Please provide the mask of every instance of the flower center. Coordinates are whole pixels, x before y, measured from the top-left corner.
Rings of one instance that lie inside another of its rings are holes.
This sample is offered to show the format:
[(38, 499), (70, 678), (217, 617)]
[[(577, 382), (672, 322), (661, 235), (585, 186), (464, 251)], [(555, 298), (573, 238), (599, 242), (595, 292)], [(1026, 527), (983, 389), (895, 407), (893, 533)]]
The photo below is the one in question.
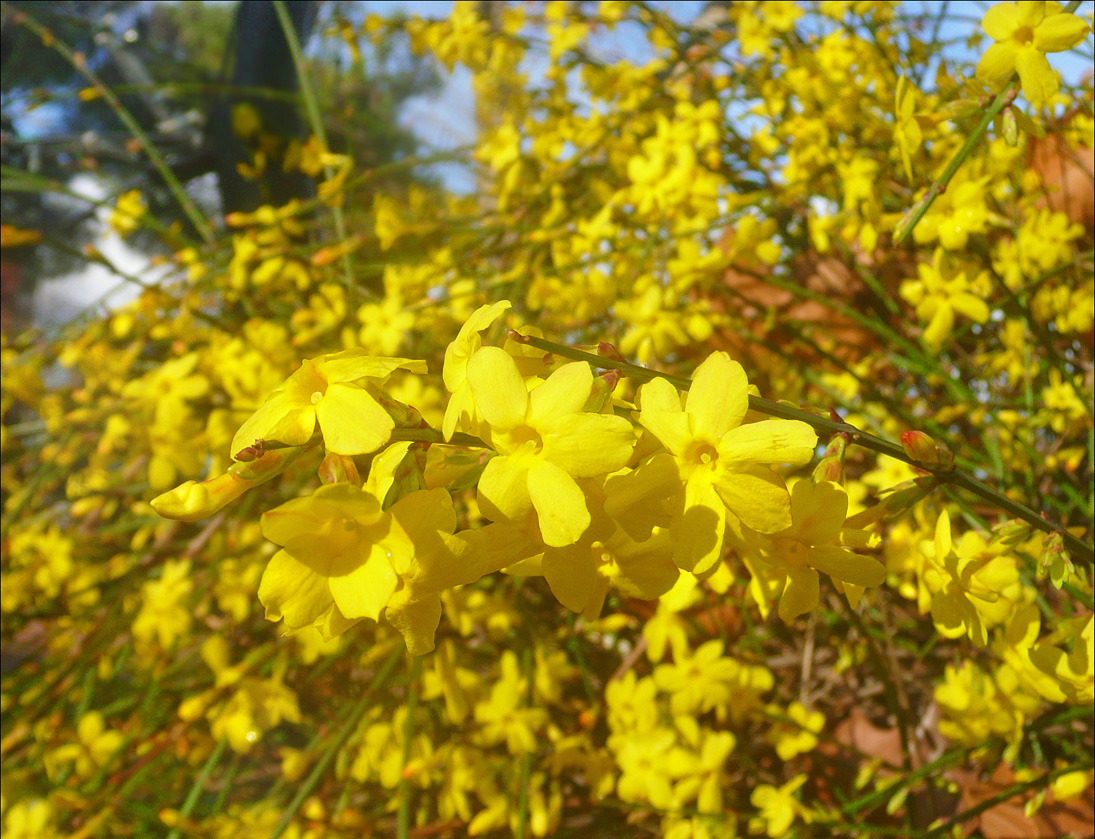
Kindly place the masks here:
[(719, 455), (716, 447), (709, 442), (697, 440), (690, 447), (687, 453), (687, 460), (696, 467), (707, 467), (714, 468), (717, 464)]
[(512, 430), (509, 435), (509, 441), (515, 453), (519, 452), (532, 455), (539, 453), (544, 445), (541, 436), (533, 427), (522, 425)]
[(775, 540), (775, 559), (788, 565), (800, 567), (805, 566), (809, 553), (808, 547), (802, 543), (793, 539), (784, 538)]
[(1021, 27), (1014, 32), (1014, 39), (1024, 45), (1028, 45), (1032, 43), (1034, 39), (1034, 33), (1032, 27)]
[(591, 546), (591, 556), (599, 574), (610, 580), (618, 576), (620, 570), (617, 564), (615, 555), (612, 550), (599, 541), (594, 541)]

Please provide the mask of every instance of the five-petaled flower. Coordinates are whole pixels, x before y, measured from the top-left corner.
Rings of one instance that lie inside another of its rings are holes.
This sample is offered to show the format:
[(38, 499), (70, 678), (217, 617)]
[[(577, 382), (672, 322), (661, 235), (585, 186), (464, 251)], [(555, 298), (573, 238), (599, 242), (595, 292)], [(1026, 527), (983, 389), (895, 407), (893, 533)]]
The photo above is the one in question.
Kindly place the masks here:
[(1080, 17), (1064, 11), (1059, 2), (1006, 2), (995, 5), (986, 12), (981, 25), (994, 42), (980, 59), (977, 68), (977, 76), (989, 82), (1001, 82), (1017, 71), (1025, 95), (1035, 106), (1044, 104), (1055, 95), (1059, 87), (1059, 79), (1046, 58), (1044, 53), (1065, 51), (1078, 45), (1088, 33), (1089, 27)]
[(233, 455), (251, 445), (258, 439), (290, 446), (302, 446), (310, 441), (318, 421), (327, 451), (343, 455), (366, 454), (377, 450), (390, 439), (395, 422), (369, 389), (383, 385), (395, 370), (402, 369), (417, 373), (426, 373), (426, 362), (410, 359), (374, 357), (355, 349), (304, 360), (301, 366), (237, 431), (232, 444)]
[(790, 499), (782, 479), (768, 467), (777, 463), (806, 464), (813, 456), (818, 436), (808, 424), (795, 420), (771, 420), (742, 424), (748, 409), (748, 380), (742, 367), (724, 352), (713, 353), (698, 367), (687, 395), (682, 398), (668, 381), (658, 378), (642, 386), (639, 422), (659, 440), (675, 459), (683, 487), (670, 529), (676, 544), (674, 559), (680, 568), (702, 575), (713, 568), (721, 556), (727, 509), (753, 530), (770, 534), (790, 525)]
[(534, 507), (545, 545), (559, 547), (575, 543), (592, 522), (585, 495), (575, 479), (604, 475), (623, 467), (630, 458), (634, 443), (634, 432), (630, 422), (622, 417), (583, 411), (593, 389), (593, 375), (587, 362), (564, 364), (530, 392), (512, 357), (499, 347), (486, 347), (475, 353), (467, 363), (467, 381), (477, 409), (485, 421), (480, 431), (498, 454), (487, 463), (479, 482), (478, 500), (484, 513), (493, 519), (519, 519)]

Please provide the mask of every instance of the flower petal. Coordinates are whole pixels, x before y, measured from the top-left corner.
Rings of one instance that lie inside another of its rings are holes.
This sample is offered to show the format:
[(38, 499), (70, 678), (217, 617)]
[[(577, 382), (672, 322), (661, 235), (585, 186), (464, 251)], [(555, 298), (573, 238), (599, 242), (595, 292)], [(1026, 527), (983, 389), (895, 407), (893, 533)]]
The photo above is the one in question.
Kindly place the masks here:
[(1019, 26), (1019, 7), (1015, 3), (1007, 2), (1001, 2), (989, 9), (985, 14), (982, 20), (982, 27), (987, 35), (995, 41), (1004, 41), (1011, 38)]
[(682, 456), (693, 438), (689, 429), (688, 415), (680, 411), (667, 411), (655, 409), (643, 409), (638, 416), (639, 423), (656, 437), (668, 451), (677, 456)]
[(335, 603), (344, 616), (351, 618), (367, 617), (375, 621), (379, 619), (381, 612), (398, 586), (399, 579), (388, 557), (385, 547), (380, 544), (372, 544), (367, 560), (347, 575), (329, 578), (329, 588)]
[(775, 533), (792, 525), (790, 498), (782, 479), (769, 468), (753, 466), (736, 471), (722, 473), (714, 486), (718, 496), (729, 510), (748, 527), (760, 533)]
[(886, 571), (884, 566), (876, 560), (833, 545), (813, 547), (808, 553), (807, 563), (817, 569), (842, 582), (865, 587), (879, 586), (886, 579)]
[(293, 558), (285, 550), (277, 552), (270, 560), (262, 576), (258, 591), (258, 597), (264, 608), (266, 619), (272, 621), (283, 620), (287, 629), (297, 629), (310, 625), (334, 604), (326, 579)]
[[(542, 426), (544, 459), (555, 464), (574, 477), (593, 477), (613, 472), (623, 467), (630, 458), (635, 442), (634, 428), (628, 420), (613, 415), (579, 412), (562, 416)], [(537, 391), (532, 391), (533, 400)]]
[(817, 435), (811, 427), (802, 421), (773, 419), (748, 424), (729, 430), (718, 447), (719, 463), (733, 468), (739, 465), (783, 463), (796, 464), (806, 464), (813, 458), (817, 442)]
[(684, 488), (676, 459), (669, 453), (661, 452), (649, 458), (636, 468), (609, 477), (604, 484), (604, 510), (633, 540), (640, 541), (648, 539), (654, 526), (665, 527), (670, 523), (673, 512), (683, 503), (682, 497)]
[(985, 323), (990, 315), (990, 309), (983, 299), (973, 294), (963, 293), (955, 295), (951, 298), (951, 304), (956, 311), (968, 317), (978, 323)]
[(1023, 93), (1031, 103), (1037, 106), (1045, 103), (1054, 96), (1059, 88), (1059, 77), (1050, 65), (1044, 54), (1033, 47), (1020, 49), (1016, 58), (1016, 69), (1021, 79)]
[[(612, 580), (614, 586), (625, 594), (643, 599), (654, 599), (668, 592), (679, 578), (679, 569), (672, 560), (673, 544), (669, 532), (664, 530), (656, 533), (645, 541), (632, 543), (624, 549), (616, 549), (615, 556), (619, 573)], [(618, 534), (613, 540), (613, 546), (624, 538)]]
[(681, 396), (677, 390), (670, 382), (663, 378), (657, 377), (641, 386), (639, 393), (639, 406), (644, 411), (664, 411), (678, 413), (683, 412)]
[(346, 384), (331, 384), (316, 407), (316, 414), (324, 439), (324, 444), (328, 451), (347, 456), (372, 453), (389, 441), (394, 425), (393, 419), (364, 388)]
[(976, 74), (978, 78), (991, 82), (998, 82), (1008, 77), (1015, 69), (1019, 47), (1014, 41), (1006, 41), (992, 44), (981, 57), (976, 68)]
[(744, 369), (725, 352), (714, 352), (695, 371), (690, 389), (687, 394), (684, 407), (691, 420), (691, 429), (694, 435), (715, 444), (727, 431), (740, 425), (748, 408), (748, 381)]
[(478, 486), (478, 502), (484, 514), (492, 520), (505, 519), (518, 519), (525, 515), (532, 506), (532, 502), (528, 488), (528, 470), (515, 465), (512, 458), (505, 456), (497, 456), (489, 460), (480, 478)]
[(540, 530), (545, 544), (555, 547), (561, 547), (572, 544), (578, 540), (589, 526), (592, 519), (587, 508), (584, 494), (572, 477), (559, 467), (544, 460), (538, 460), (528, 472), (528, 491), (538, 515)]
[(671, 525), (670, 532), (676, 542), (673, 559), (675, 564), (681, 569), (701, 576), (713, 569), (721, 558), (726, 516), (724, 505), (710, 483), (703, 479), (689, 481), (685, 487), (684, 509)]
[(1015, 20), (1016, 28), (1034, 28), (1040, 25), (1046, 16), (1046, 0), (1024, 0), (1015, 4)]
[(583, 613), (591, 600), (597, 600), (598, 612), (608, 586), (608, 581), (598, 573), (587, 543), (545, 550), (541, 563), (541, 571), (557, 600), (573, 612)]
[(342, 352), (326, 355), (319, 359), (314, 359), (319, 369), (329, 383), (349, 382), (368, 377), (376, 379), (385, 380), (394, 372), (399, 369), (422, 374), (427, 373), (427, 366), (424, 360), (370, 356), (366, 350), (358, 349), (350, 349)]
[(452, 393), (465, 381), (467, 359), (481, 347), (481, 338), (478, 333), (486, 329), (498, 319), (511, 305), (510, 301), (502, 301), (485, 305), (476, 310), (461, 327), (457, 336), (446, 348), (443, 370), (443, 379), (447, 389)]
[(492, 427), (501, 430), (509, 430), (525, 422), (529, 401), (528, 391), (515, 363), (510, 355), (499, 347), (484, 347), (476, 352), (468, 362), (467, 377), (478, 411)]
[(551, 419), (574, 413), (582, 409), (592, 390), (593, 379), (589, 364), (585, 362), (572, 362), (556, 370), (541, 384), (532, 390), (529, 394), (528, 424), (538, 429)]
[(840, 485), (830, 481), (823, 481), (815, 485), (810, 479), (797, 481), (791, 492), (792, 537), (808, 545), (827, 545), (836, 541), (844, 524), (848, 508), (848, 494)]
[(939, 306), (935, 311), (928, 325), (925, 329), (922, 337), (926, 345), (936, 348), (940, 347), (950, 334), (954, 321), (954, 311), (948, 303)]
[(403, 589), (392, 596), (385, 613), (386, 620), (403, 635), (409, 655), (417, 656), (433, 651), (436, 631), (439, 624), (442, 611), (441, 601), (438, 594), (432, 594), (416, 600), (410, 600)]
[(778, 606), (778, 613), (783, 622), (790, 622), (796, 617), (812, 610), (819, 604), (819, 580), (817, 572), (808, 567), (788, 567), (787, 572), (787, 581)]
[(254, 444), (257, 439), (277, 442), (290, 446), (304, 445), (311, 437), (315, 427), (316, 417), (315, 410), (310, 404), (302, 406), (283, 393), (275, 393), (253, 414), (243, 424), (236, 433), (233, 439), (230, 452), (233, 456), (245, 448)]
[(938, 516), (934, 540), (935, 556), (935, 561), (941, 564), (945, 561), (951, 550), (952, 545), (949, 513), (944, 509)]
[(1070, 49), (1083, 41), (1089, 30), (1088, 24), (1076, 15), (1063, 13), (1048, 16), (1034, 30), (1033, 46), (1043, 52), (1058, 52)]
[(476, 434), (475, 423), (475, 403), (469, 386), (465, 380), (452, 393), (447, 405), (442, 424), (442, 433), (446, 441), (451, 440), (455, 431), (459, 428), (468, 433)]

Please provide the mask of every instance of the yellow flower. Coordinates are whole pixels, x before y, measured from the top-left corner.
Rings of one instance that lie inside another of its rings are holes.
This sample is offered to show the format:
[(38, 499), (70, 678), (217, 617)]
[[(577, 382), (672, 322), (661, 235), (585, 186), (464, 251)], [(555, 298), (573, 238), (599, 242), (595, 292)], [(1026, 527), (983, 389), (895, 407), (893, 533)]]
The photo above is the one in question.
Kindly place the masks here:
[(442, 429), (445, 439), (450, 440), (459, 423), (469, 433), (476, 433), (478, 419), (467, 378), (467, 362), (482, 346), (481, 332), (487, 329), (513, 304), (504, 300), (481, 307), (472, 314), (462, 326), (456, 338), (446, 348), (443, 370), (443, 379), (446, 387), (452, 395), (446, 408)]
[(108, 220), (109, 225), (121, 236), (135, 231), (140, 225), (140, 221), (147, 211), (147, 206), (139, 191), (131, 190), (119, 196), (115, 208), (111, 213)]
[(541, 707), (526, 707), (528, 694), (527, 681), (521, 674), (517, 656), (508, 650), (502, 656), (499, 679), (491, 688), (489, 699), (478, 702), (473, 712), (484, 740), (490, 744), (505, 742), (511, 755), (516, 755), (534, 752), (537, 747), (537, 731), (549, 721), (546, 709)]
[(371, 357), (362, 350), (348, 350), (304, 361), (301, 366), (240, 428), (234, 437), (231, 450), (234, 455), (258, 440), (273, 441), (289, 446), (302, 446), (309, 442), (318, 421), (327, 450), (336, 454), (355, 455), (373, 452), (387, 442), (394, 427), (393, 420), (367, 388), (382, 385), (395, 370), (404, 369), (419, 373), (426, 373), (425, 362), (407, 359)]
[(1068, 50), (1080, 43), (1089, 31), (1088, 25), (1076, 15), (1064, 12), (1060, 3), (1052, 2), (1006, 2), (995, 5), (986, 12), (981, 25), (994, 42), (980, 59), (977, 68), (977, 76), (988, 82), (1000, 82), (1016, 71), (1019, 75), (1023, 92), (1032, 103), (1040, 106), (1054, 96), (1059, 88), (1059, 78), (1045, 57), (1045, 53)]
[(953, 328), (956, 314), (961, 314), (979, 324), (987, 323), (991, 311), (983, 298), (990, 290), (988, 274), (977, 266), (951, 259), (943, 248), (936, 248), (931, 265), (924, 263), (917, 265), (918, 279), (904, 281), (900, 288), (901, 296), (915, 306), (919, 320), (927, 323), (922, 338), (930, 348), (940, 348), (949, 337)]
[(893, 131), (894, 141), (900, 151), (905, 171), (909, 181), (912, 182), (913, 178), (911, 155), (919, 149), (923, 141), (923, 131), (919, 120), (915, 113), (917, 89), (903, 74), (898, 80), (895, 93), (895, 114), (897, 121)]
[(758, 570), (764, 576), (770, 570), (777, 577), (785, 577), (776, 588), (782, 590), (778, 611), (782, 620), (788, 621), (815, 608), (819, 600), (819, 570), (841, 583), (861, 587), (878, 586), (886, 577), (885, 568), (875, 559), (854, 553), (839, 544), (849, 504), (846, 491), (837, 483), (826, 481), (815, 484), (809, 480), (800, 480), (794, 486), (791, 495), (791, 526), (768, 537), (745, 531), (743, 535), (751, 553), (767, 567)]
[(724, 352), (715, 352), (697, 369), (685, 400), (668, 381), (658, 378), (642, 386), (640, 421), (674, 456), (685, 488), (669, 530), (677, 543), (674, 560), (680, 568), (701, 575), (712, 569), (721, 556), (727, 508), (750, 528), (765, 533), (777, 532), (790, 524), (790, 499), (782, 480), (768, 466), (774, 463), (806, 464), (812, 458), (818, 437), (808, 425), (800, 421), (771, 420), (741, 425), (748, 408), (748, 383), (744, 369)]
[(988, 629), (1007, 620), (1022, 596), (1017, 561), (1000, 543), (989, 545), (974, 531), (965, 532), (957, 542), (953, 541), (949, 513), (944, 510), (938, 517), (934, 542), (921, 547), (925, 550), (925, 561), (921, 573), (921, 588), (919, 606), (921, 613), (929, 611), (938, 633), (952, 639), (967, 635), (978, 647), (985, 647), (988, 640)]
[(77, 726), (78, 742), (66, 744), (55, 751), (51, 757), (58, 762), (74, 761), (76, 774), (82, 778), (90, 778), (99, 771), (124, 744), (125, 737), (119, 730), (107, 729), (103, 716), (97, 711), (91, 711), (82, 716)]
[(787, 762), (797, 755), (808, 753), (816, 747), (819, 741), (817, 735), (825, 726), (825, 715), (821, 711), (811, 710), (796, 701), (789, 705), (786, 712), (787, 721), (781, 720), (768, 731), (765, 740), (775, 747), (777, 754), (782, 761)]
[[(415, 503), (418, 492), (408, 496), (388, 511), (382, 511), (380, 501), (372, 494), (348, 483), (322, 486), (311, 496), (293, 499), (262, 515), (262, 535), (284, 548), (271, 559), (260, 585), (259, 596), (266, 608), (268, 620), (283, 617), (289, 630), (315, 623), (327, 637), (338, 634), (358, 618), (369, 617), (375, 621), (399, 584), (399, 572), (410, 564), (415, 549), (404, 529), (393, 521), (400, 504)], [(430, 501), (442, 502), (449, 497), (444, 489), (427, 492)]]
[(965, 250), (971, 234), (984, 233), (993, 219), (986, 202), (987, 177), (972, 180), (961, 171), (952, 181), (947, 190), (939, 196), (914, 230), (913, 235), (916, 242), (923, 244), (937, 239), (944, 248), (953, 251)]
[(773, 839), (786, 835), (797, 817), (801, 817), (807, 822), (811, 820), (809, 811), (794, 798), (794, 793), (807, 781), (807, 776), (803, 773), (778, 788), (765, 784), (759, 786), (751, 793), (750, 802), (760, 810), (760, 816), (750, 820), (750, 833), (764, 832)]
[(485, 422), (482, 434), (499, 454), (488, 462), (479, 481), (478, 498), (484, 513), (494, 519), (518, 520), (535, 508), (545, 544), (559, 548), (577, 542), (592, 521), (585, 496), (575, 479), (603, 475), (621, 468), (631, 456), (635, 431), (625, 418), (582, 411), (593, 390), (593, 377), (588, 363), (575, 362), (562, 366), (530, 393), (512, 357), (499, 347), (485, 347), (474, 354), (467, 364), (467, 379), (474, 401)]

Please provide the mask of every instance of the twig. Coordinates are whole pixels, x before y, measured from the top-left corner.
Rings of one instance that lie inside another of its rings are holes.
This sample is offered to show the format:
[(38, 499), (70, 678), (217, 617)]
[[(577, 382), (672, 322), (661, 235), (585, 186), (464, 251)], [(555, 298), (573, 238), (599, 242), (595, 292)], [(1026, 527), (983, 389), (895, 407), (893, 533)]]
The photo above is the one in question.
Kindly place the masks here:
[[(26, 27), (41, 39), (44, 45), (51, 48), (63, 57), (83, 76), (88, 80), (139, 144), (191, 223), (206, 243), (212, 243), (214, 239), (213, 232), (191, 198), (187, 195), (177, 178), (147, 134), (117, 96), (88, 65), (86, 58), (82, 53), (76, 52), (57, 39), (48, 28), (41, 24), (23, 9), (12, 10), (12, 21)], [(7, 13), (7, 4), (0, 4)]]
[[(817, 431), (827, 435), (846, 434), (849, 441), (862, 447), (894, 458), (932, 475), (941, 483), (949, 484), (968, 491), (1047, 534), (1060, 533), (1067, 550), (1095, 567), (1095, 548), (1070, 533), (1063, 527), (979, 480), (957, 469), (931, 469), (910, 457), (900, 445), (865, 432), (843, 421), (828, 419), (790, 405), (750, 395), (749, 408), (769, 416), (805, 422)], [(510, 340), (524, 343), (564, 357), (585, 361), (596, 367), (619, 370), (631, 378), (645, 382), (662, 377), (682, 390), (690, 389), (691, 380), (653, 370), (625, 361), (604, 357), (532, 336), (527, 336), (511, 331)]]

